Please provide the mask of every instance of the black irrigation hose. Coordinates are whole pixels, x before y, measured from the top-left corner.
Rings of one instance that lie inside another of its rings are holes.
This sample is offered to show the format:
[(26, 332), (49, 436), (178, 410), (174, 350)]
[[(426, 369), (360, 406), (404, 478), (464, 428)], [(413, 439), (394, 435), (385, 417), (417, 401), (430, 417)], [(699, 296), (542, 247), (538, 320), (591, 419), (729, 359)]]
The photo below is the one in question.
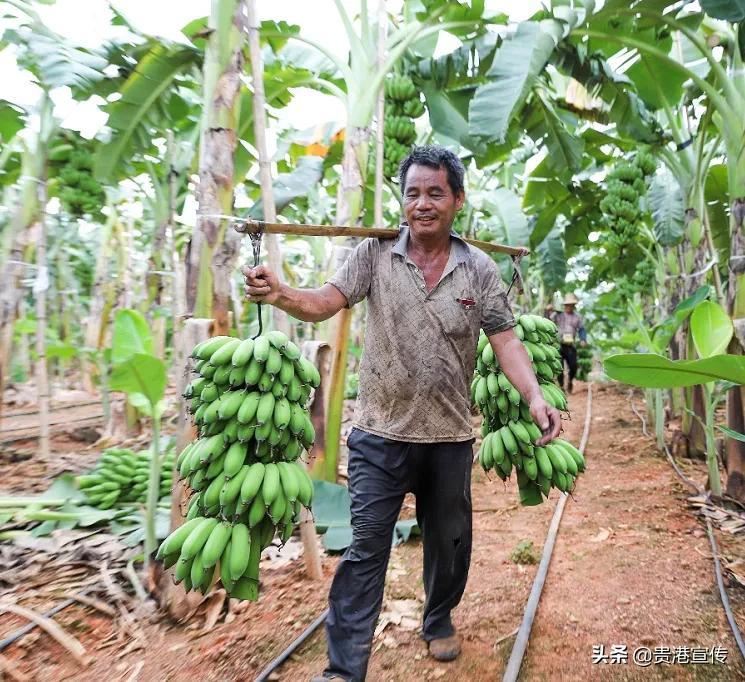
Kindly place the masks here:
[(296, 639), (277, 657), (267, 665), (255, 679), (255, 682), (266, 682), (272, 672), (276, 669), (297, 649), (302, 645), (305, 641), (325, 620), (328, 613), (328, 609), (326, 609), (306, 628), (300, 636)]
[(728, 622), (742, 657), (745, 661), (745, 644), (731, 609), (727, 593), (724, 586), (717, 546), (712, 527), (709, 518), (706, 523), (714, 561), (716, 577), (720, 595)]
[[(24, 636), (38, 626), (35, 622), (31, 622), (18, 629), (2, 640), (0, 640), (0, 652)], [(42, 617), (48, 618), (63, 610), (77, 601), (75, 598), (69, 598), (42, 614)], [(83, 592), (81, 596), (86, 595)]]
[[(516, 682), (528, 644), (533, 622), (537, 609), (548, 570), (559, 526), (568, 495), (562, 495), (557, 504), (551, 522), (544, 547), (541, 560), (526, 607), (522, 621), (503, 676), (503, 682)], [(579, 449), (583, 454), (589, 437), (589, 433), (592, 403), (592, 383), (589, 383), (588, 388), (584, 429)]]

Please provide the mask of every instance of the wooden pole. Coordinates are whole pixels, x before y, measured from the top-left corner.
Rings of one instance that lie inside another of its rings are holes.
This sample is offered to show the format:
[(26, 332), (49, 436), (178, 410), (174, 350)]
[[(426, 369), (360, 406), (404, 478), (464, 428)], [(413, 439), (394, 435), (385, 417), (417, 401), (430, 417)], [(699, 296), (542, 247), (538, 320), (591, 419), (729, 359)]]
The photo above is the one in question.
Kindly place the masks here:
[(39, 454), (45, 461), (49, 455), (49, 409), (50, 397), (49, 380), (46, 353), (47, 311), (47, 292), (49, 285), (47, 255), (47, 230), (46, 215), (47, 193), (46, 177), (39, 179), (38, 188), (39, 216), (39, 228), (36, 255), (37, 269), (37, 277), (34, 287), (34, 291), (36, 299), (36, 316), (37, 320), (36, 339), (36, 377), (38, 400), (40, 433), (39, 444)]
[[(383, 224), (383, 197), (384, 153), (384, 126), (385, 104), (385, 89), (382, 81), (378, 95), (376, 114), (376, 156), (375, 179), (374, 212), (374, 222), (378, 225)], [(384, 65), (386, 53), (386, 39), (387, 19), (385, 9), (385, 0), (380, 0), (378, 8), (378, 52), (377, 61), (379, 70)]]
[[(246, 0), (248, 38), (253, 86), (253, 122), (255, 141), (259, 162), (261, 193), (264, 219), (269, 222), (276, 222), (276, 205), (274, 200), (270, 158), (267, 151), (266, 138), (266, 110), (263, 77), (263, 63), (260, 46), (259, 33), (259, 22), (257, 16), (255, 0)], [(276, 237), (269, 237), (266, 242), (269, 267), (282, 282), (283, 278), (281, 253)], [(287, 314), (278, 308), (272, 308), (272, 315), (275, 327), (289, 335), (290, 326)]]
[[(378, 227), (368, 228), (306, 224), (269, 223), (261, 221), (236, 219), (235, 230), (245, 234), (263, 232), (269, 234), (287, 234), (307, 236), (332, 237), (353, 237), (394, 239), (398, 237), (399, 229), (382, 228)], [(467, 238), (463, 240), (485, 252), (494, 253), (502, 253), (514, 256), (524, 256), (529, 254), (530, 250), (525, 247), (515, 247)]]

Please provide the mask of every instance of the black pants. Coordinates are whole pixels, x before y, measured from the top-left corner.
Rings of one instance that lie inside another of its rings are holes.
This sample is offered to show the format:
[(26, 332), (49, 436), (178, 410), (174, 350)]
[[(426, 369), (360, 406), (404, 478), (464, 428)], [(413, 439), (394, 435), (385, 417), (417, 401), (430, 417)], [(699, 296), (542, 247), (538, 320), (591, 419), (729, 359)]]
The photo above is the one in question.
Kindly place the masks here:
[(370, 434), (355, 428), (348, 437), (349, 457), (348, 467), (353, 539), (337, 569), (329, 595), (329, 613), (326, 624), (329, 665), (324, 674), (358, 682), (365, 679), (375, 626), (382, 604), (385, 576), (391, 548), (394, 527), (405, 495), (409, 491), (415, 492), (417, 521), (423, 535), (423, 579), (426, 596), (423, 618), (422, 637), (428, 641), (452, 635), (454, 631), (450, 616), (451, 611), (460, 602), (466, 583), (470, 563), (472, 525), (470, 483), (473, 456), (472, 441), (424, 444), (395, 441)]
[[(578, 363), (577, 362), (577, 350), (575, 345), (571, 344), (560, 344), (560, 352), (563, 362), (565, 362), (568, 369), (569, 378), (568, 379), (569, 384), (572, 384), (577, 372)], [(566, 372), (562, 370), (561, 383), (563, 389), (565, 386), (565, 378)]]

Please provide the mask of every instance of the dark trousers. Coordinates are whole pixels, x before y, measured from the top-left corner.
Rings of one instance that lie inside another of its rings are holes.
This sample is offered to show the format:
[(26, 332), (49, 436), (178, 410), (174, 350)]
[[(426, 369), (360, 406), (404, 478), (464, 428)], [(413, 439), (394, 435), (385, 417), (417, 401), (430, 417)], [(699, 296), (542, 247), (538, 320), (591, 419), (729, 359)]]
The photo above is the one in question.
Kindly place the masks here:
[(355, 428), (348, 437), (349, 459), (348, 468), (353, 538), (337, 569), (329, 595), (329, 612), (326, 623), (329, 664), (324, 674), (329, 677), (335, 675), (354, 682), (365, 680), (375, 626), (382, 604), (385, 578), (394, 529), (405, 494), (411, 490), (416, 496), (416, 517), (423, 536), (423, 580), (426, 597), (423, 618), (422, 636), (427, 641), (450, 636), (455, 632), (450, 617), (451, 610), (459, 603), (466, 585), (471, 553), (472, 521), (470, 483), (473, 456), (472, 441), (422, 444), (396, 441), (370, 434)]
[[(568, 379), (569, 384), (572, 384), (577, 372), (578, 363), (577, 362), (577, 350), (575, 345), (569, 344), (560, 344), (560, 352), (563, 363), (565, 362), (568, 369), (569, 378)], [(566, 387), (565, 380), (566, 372), (562, 370), (561, 383), (562, 388)]]

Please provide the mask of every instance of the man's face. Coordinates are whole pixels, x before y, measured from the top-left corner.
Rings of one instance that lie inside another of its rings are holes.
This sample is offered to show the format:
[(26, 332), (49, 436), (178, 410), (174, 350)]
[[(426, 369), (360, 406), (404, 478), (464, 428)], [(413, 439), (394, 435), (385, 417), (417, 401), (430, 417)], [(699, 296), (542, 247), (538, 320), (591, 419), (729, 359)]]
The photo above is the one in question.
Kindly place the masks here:
[(411, 231), (415, 236), (428, 237), (449, 234), (456, 213), (463, 205), (465, 197), (462, 191), (456, 196), (448, 183), (446, 170), (442, 168), (436, 169), (420, 165), (412, 165), (406, 173), (403, 203), (405, 217)]
[(574, 304), (565, 304), (564, 307), (564, 312), (568, 314), (569, 314), (573, 313), (575, 308)]

